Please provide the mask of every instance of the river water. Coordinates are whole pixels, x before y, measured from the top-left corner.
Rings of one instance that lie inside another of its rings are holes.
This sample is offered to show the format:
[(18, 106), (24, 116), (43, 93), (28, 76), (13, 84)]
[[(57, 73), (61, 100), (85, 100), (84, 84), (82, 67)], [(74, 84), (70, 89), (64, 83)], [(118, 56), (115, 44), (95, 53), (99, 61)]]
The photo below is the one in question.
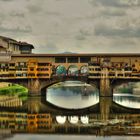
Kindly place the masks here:
[(122, 140), (126, 139), (131, 140), (135, 139), (135, 140), (139, 139), (140, 131), (140, 98), (139, 94), (135, 95), (131, 93), (124, 93), (114, 92), (113, 97), (99, 97), (99, 89), (86, 83), (78, 81), (68, 81), (64, 82), (61, 82), (53, 85), (48, 88), (45, 97), (29, 97), (21, 103), (15, 105), (11, 104), (11, 96), (9, 102), (7, 102), (9, 98), (6, 99), (6, 103), (4, 104), (0, 102), (0, 139), (15, 140), (36, 140), (40, 139), (44, 140), (46, 139), (53, 140), (57, 139), (64, 140), (71, 140), (69, 139), (78, 140), (93, 140), (95, 139), (100, 140), (105, 139), (112, 140), (116, 140), (120, 139)]
[(139, 137), (135, 136), (129, 136), (131, 137), (124, 136), (120, 136), (104, 137), (99, 137), (88, 135), (81, 135), (83, 136), (75, 135), (33, 135), (27, 134), (29, 135), (16, 135), (13, 137), (8, 139), (11, 140), (20, 140), (18, 139), (23, 140), (47, 140), (45, 139), (50, 140), (57, 140), (55, 139), (60, 140), (139, 140)]
[(99, 103), (99, 94), (98, 89), (88, 84), (77, 81), (67, 81), (65, 82), (58, 83), (56, 84), (51, 86), (47, 89), (47, 93), (46, 100), (51, 103), (55, 105), (63, 108), (72, 109), (79, 109), (89, 107), (98, 103)]
[(113, 100), (113, 101), (127, 108), (140, 109), (140, 95), (133, 95), (128, 93), (122, 94), (124, 93), (116, 93), (115, 95), (114, 93)]

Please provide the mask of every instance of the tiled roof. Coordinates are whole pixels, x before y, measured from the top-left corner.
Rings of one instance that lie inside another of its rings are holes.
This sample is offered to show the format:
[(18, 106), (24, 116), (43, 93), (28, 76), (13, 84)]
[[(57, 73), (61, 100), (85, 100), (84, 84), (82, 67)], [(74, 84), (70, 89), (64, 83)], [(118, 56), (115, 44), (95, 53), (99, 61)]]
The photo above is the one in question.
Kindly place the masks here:
[(6, 41), (10, 43), (19, 45), (21, 47), (27, 45), (25, 46), (30, 46), (33, 50), (34, 46), (33, 45), (26, 42), (17, 41), (13, 39), (7, 37), (1, 36), (0, 37), (1, 38)]

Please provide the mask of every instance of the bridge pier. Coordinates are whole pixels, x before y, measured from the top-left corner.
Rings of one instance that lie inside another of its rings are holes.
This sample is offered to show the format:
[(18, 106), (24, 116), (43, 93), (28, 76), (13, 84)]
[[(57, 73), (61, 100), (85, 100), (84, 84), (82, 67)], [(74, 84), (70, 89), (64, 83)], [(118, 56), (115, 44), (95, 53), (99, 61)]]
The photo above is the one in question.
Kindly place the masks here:
[(40, 95), (41, 93), (41, 84), (39, 80), (40, 79), (29, 79), (28, 82), (28, 89), (29, 95), (34, 95), (32, 96), (36, 95)]
[(100, 119), (105, 122), (106, 121), (109, 119), (110, 110), (112, 103), (112, 97), (100, 97), (100, 114), (101, 112), (100, 116), (101, 114)]
[(108, 96), (107, 97), (113, 96), (111, 85), (110, 80), (109, 78), (101, 78), (100, 81), (100, 96), (106, 97), (104, 96)]

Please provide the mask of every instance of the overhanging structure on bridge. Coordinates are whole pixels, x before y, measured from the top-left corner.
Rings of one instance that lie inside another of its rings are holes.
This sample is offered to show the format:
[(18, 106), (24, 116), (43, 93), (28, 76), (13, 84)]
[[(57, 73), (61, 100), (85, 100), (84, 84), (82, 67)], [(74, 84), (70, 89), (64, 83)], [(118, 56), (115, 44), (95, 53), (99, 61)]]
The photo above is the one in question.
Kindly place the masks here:
[(62, 77), (73, 77), (71, 78), (77, 77), (77, 81), (81, 77), (86, 77), (87, 81), (94, 84), (96, 83), (99, 87), (101, 96), (111, 96), (111, 85), (114, 80), (127, 80), (125, 79), (134, 80), (140, 80), (140, 54), (19, 54), (14, 54), (12, 55), (11, 56), (11, 60), (7, 61), (8, 62), (1, 61), (0, 64), (0, 75), (1, 81), (7, 81), (11, 82), (20, 83), (24, 85), (28, 88), (31, 93), (40, 93), (41, 89), (47, 85), (51, 84), (53, 82), (57, 82), (56, 78), (57, 79), (62, 79)]

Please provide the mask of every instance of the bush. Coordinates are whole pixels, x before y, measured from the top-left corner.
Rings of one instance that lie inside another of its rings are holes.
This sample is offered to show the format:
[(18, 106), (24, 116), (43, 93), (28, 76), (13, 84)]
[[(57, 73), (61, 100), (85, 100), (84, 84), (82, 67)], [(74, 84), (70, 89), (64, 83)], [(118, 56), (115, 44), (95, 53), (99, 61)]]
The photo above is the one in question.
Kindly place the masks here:
[(27, 89), (24, 87), (19, 85), (15, 85), (13, 84), (12, 86), (4, 87), (5, 88), (0, 88), (0, 95), (18, 95), (19, 97), (22, 96), (27, 96), (28, 94), (28, 89)]

